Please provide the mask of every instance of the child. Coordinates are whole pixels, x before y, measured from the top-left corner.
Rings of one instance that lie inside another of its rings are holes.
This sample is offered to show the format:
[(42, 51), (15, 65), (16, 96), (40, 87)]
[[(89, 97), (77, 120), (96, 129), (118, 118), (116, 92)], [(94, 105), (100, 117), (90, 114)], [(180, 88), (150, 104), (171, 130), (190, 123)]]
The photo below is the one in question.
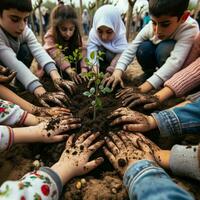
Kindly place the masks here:
[[(121, 132), (120, 133), (111, 135), (111, 138), (107, 138), (106, 141), (108, 148), (104, 147), (104, 152), (110, 161), (113, 166), (123, 177), (123, 182), (127, 189), (129, 196), (129, 200), (161, 200), (173, 200), (177, 199), (182, 200), (194, 200), (190, 193), (186, 191), (179, 186), (174, 183), (174, 182), (164, 170), (159, 166), (155, 157), (155, 153), (154, 149), (158, 151), (158, 147), (152, 144), (151, 142), (140, 135), (133, 134)], [(195, 169), (199, 177), (199, 165), (198, 161), (199, 157), (192, 158), (188, 155), (187, 159), (182, 160), (179, 158), (179, 166), (180, 168), (180, 163), (185, 162), (184, 165), (187, 166), (188, 173), (191, 173), (191, 169)], [(197, 156), (198, 153), (192, 152), (191, 150), (187, 152)], [(182, 170), (186, 172), (186, 168)], [(194, 168), (193, 164), (197, 165)], [(180, 151), (178, 155), (181, 155)], [(174, 158), (177, 159), (176, 155)], [(195, 148), (190, 148), (193, 150)]]
[(123, 106), (127, 106), (132, 107), (137, 106), (141, 104), (144, 105), (145, 110), (146, 109), (154, 109), (158, 107), (160, 103), (164, 102), (164, 101), (173, 96), (180, 97), (182, 97), (193, 89), (194, 89), (200, 85), (200, 32), (197, 37), (195, 39), (191, 50), (182, 68), (184, 68), (183, 69), (176, 73), (168, 80), (164, 83), (164, 88), (160, 90), (153, 95), (146, 95), (135, 93), (133, 90), (127, 89), (122, 90), (117, 96), (117, 97), (121, 97), (123, 100)]
[(48, 93), (43, 87), (39, 81), (25, 65), (30, 65), (31, 55), (33, 55), (39, 63), (51, 77), (53, 81), (56, 88), (62, 91), (64, 90), (60, 87), (65, 87), (69, 89), (71, 93), (73, 93), (74, 87), (73, 83), (63, 80), (58, 73), (54, 62), (45, 51), (38, 42), (32, 31), (28, 28), (27, 23), (28, 18), (32, 9), (31, 0), (17, 1), (19, 0), (1, 0), (0, 15), (0, 60), (3, 64), (5, 66), (17, 72), (17, 78), (24, 86), (28, 90), (33, 93), (44, 106), (48, 106), (47, 102), (51, 101), (62, 106), (64, 105), (60, 101), (67, 102), (67, 96), (62, 93)]
[[(87, 72), (87, 68), (85, 65), (84, 61), (84, 57), (86, 53), (82, 43), (81, 37), (78, 25), (78, 19), (75, 11), (71, 6), (59, 5), (54, 8), (51, 14), (50, 29), (49, 29), (44, 37), (44, 43), (45, 41), (44, 47), (52, 58), (56, 61), (57, 67), (66, 72), (73, 81), (78, 84), (78, 83), (82, 83), (81, 76), (77, 73), (83, 72)], [(64, 58), (67, 56), (74, 56), (73, 53), (77, 48), (83, 56), (83, 59), (77, 63), (80, 65), (78, 69), (76, 69), (77, 71), (71, 68), (76, 66), (74, 63), (70, 63), (69, 61)], [(59, 46), (57, 45), (62, 46), (62, 50), (57, 47)]]
[[(97, 167), (104, 161), (102, 157), (97, 158), (89, 161), (90, 156), (98, 149), (103, 145), (104, 141), (99, 141), (94, 143), (95, 139), (101, 134), (88, 132), (83, 134), (74, 142), (73, 141), (74, 137), (72, 136), (67, 140), (65, 148), (60, 158), (53, 166), (49, 167), (41, 167), (39, 170), (27, 173), (24, 177), (19, 180), (15, 181), (8, 181), (4, 182), (0, 189), (0, 198), (5, 200), (12, 199), (39, 199), (58, 200), (64, 186), (69, 180), (76, 176), (84, 175), (85, 174)], [(74, 156), (74, 151), (78, 153)]]
[[(112, 5), (105, 5), (101, 7), (95, 12), (95, 13), (93, 21), (93, 25), (91, 30), (89, 34), (87, 50), (87, 56), (89, 60), (93, 63), (95, 63), (95, 71), (99, 70), (107, 73), (106, 76), (107, 76), (114, 71), (116, 63), (119, 57), (122, 52), (127, 46), (126, 32), (124, 24), (121, 18), (120, 12), (117, 9), (117, 8)], [(105, 54), (103, 63), (99, 63), (96, 59), (92, 60), (91, 60), (90, 56), (91, 52), (95, 52), (99, 51), (99, 50), (104, 52)]]
[[(149, 77), (146, 82), (139, 86), (142, 93), (146, 93), (154, 88), (156, 89), (163, 85), (163, 83), (171, 77), (175, 73), (179, 71), (193, 43), (193, 41), (199, 30), (197, 22), (189, 16), (189, 12), (187, 10), (189, 0), (149, 0), (149, 11), (151, 19), (151, 22), (146, 25), (138, 34), (129, 46), (123, 53), (118, 61), (116, 68), (112, 76), (106, 79), (105, 82), (108, 86), (112, 85), (112, 90), (120, 82), (121, 86), (124, 87), (123, 82), (121, 78), (123, 72), (132, 61), (136, 55), (137, 59), (141, 66), (147, 77)], [(154, 73), (155, 69), (157, 71)]]

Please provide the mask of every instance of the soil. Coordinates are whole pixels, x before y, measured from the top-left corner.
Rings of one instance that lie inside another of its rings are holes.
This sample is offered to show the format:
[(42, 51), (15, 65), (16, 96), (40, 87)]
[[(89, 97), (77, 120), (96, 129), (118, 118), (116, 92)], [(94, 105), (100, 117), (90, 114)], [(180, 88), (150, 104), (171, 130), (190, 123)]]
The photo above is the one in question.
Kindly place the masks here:
[[(127, 192), (122, 183), (121, 178), (117, 172), (113, 168), (106, 157), (104, 163), (92, 172), (84, 176), (72, 179), (64, 188), (60, 199), (75, 200), (124, 200), (129, 199)], [(16, 145), (8, 152), (1, 153), (0, 164), (0, 184), (4, 181), (10, 179), (15, 180), (20, 178), (29, 171), (34, 169), (33, 162), (37, 159), (41, 165), (50, 166), (58, 160), (65, 146), (65, 142), (54, 144), (40, 144)], [(77, 94), (72, 97), (72, 105), (69, 107), (75, 116), (82, 118), (82, 127), (75, 131), (68, 132), (69, 134), (76, 133), (77, 136), (89, 130), (96, 131), (100, 131), (101, 134), (99, 138), (103, 138), (109, 131), (115, 132), (121, 129), (121, 127), (110, 127), (107, 117), (112, 111), (121, 106), (121, 102), (115, 98), (115, 93), (100, 97), (104, 106), (97, 112), (97, 119), (93, 120), (92, 108), (90, 104), (91, 100), (81, 94), (86, 90), (86, 86), (79, 86)], [(150, 134), (147, 132), (147, 136), (151, 135), (150, 139), (151, 139), (162, 148), (169, 149), (175, 144), (187, 144), (189, 145), (196, 144), (200, 141), (200, 137), (193, 134), (179, 138), (160, 138), (158, 134), (158, 129)], [(175, 182), (193, 194), (196, 199), (200, 199), (199, 182), (190, 179), (175, 177), (169, 172)], [(30, 94), (26, 92), (20, 92), (20, 96), (37, 105), (38, 103), (35, 98)], [(175, 99), (172, 101), (168, 101), (161, 109), (177, 104), (180, 99)], [(98, 150), (91, 159), (101, 156), (104, 156), (102, 150)], [(45, 86), (53, 89), (52, 85), (45, 77), (43, 80)], [(127, 84), (137, 85), (141, 80), (138, 77)], [(119, 160), (119, 166), (123, 167), (126, 161), (124, 160)], [(139, 111), (146, 113), (140, 107)], [(129, 72), (126, 77), (130, 76)], [(57, 124), (57, 120), (53, 122)]]

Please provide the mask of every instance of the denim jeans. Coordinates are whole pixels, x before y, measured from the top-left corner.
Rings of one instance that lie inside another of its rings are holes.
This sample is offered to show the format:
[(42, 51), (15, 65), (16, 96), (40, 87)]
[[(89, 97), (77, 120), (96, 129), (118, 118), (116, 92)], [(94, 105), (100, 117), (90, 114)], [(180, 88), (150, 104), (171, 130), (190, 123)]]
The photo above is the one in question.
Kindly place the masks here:
[(163, 169), (158, 166), (156, 166), (154, 162), (146, 160), (140, 160), (134, 164), (129, 167), (125, 173), (123, 179), (124, 185), (128, 188), (128, 192), (130, 200), (194, 200), (194, 198), (187, 192), (175, 184)]
[(189, 134), (194, 133), (199, 134), (200, 130), (200, 99), (198, 99), (198, 100), (194, 102), (181, 107), (176, 107), (172, 109), (161, 111), (157, 113), (152, 114), (153, 116), (156, 120), (161, 136), (179, 136), (183, 134)]
[(173, 49), (176, 42), (173, 40), (165, 40), (156, 45), (151, 42), (152, 41), (147, 40), (140, 44), (136, 52), (136, 57), (144, 72), (146, 77), (145, 76), (146, 79), (150, 77), (156, 70), (156, 68), (160, 68), (165, 62), (168, 57), (169, 57), (171, 52)]

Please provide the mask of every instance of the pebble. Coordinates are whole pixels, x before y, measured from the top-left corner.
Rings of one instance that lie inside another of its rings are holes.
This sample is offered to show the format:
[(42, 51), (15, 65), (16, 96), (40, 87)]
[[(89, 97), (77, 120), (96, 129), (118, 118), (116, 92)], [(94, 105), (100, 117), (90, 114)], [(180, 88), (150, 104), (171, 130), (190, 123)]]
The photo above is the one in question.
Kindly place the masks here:
[(116, 188), (112, 188), (111, 190), (113, 194), (116, 194), (117, 192)]
[(79, 180), (76, 184), (76, 188), (79, 189), (81, 189), (82, 185), (80, 181)]
[(86, 184), (86, 179), (82, 178), (81, 180), (81, 184), (84, 184), (82, 185)]

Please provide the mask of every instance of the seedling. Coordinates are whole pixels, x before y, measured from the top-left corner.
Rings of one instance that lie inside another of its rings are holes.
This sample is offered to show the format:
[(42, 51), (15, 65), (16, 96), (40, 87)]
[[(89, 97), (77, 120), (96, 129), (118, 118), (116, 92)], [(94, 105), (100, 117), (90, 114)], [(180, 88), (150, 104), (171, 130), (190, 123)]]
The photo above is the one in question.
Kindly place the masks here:
[[(89, 97), (87, 98), (92, 98), (91, 104), (93, 108), (93, 120), (97, 119), (96, 118), (96, 114), (98, 109), (102, 108), (102, 102), (100, 98), (98, 97), (102, 94), (110, 93), (112, 92), (110, 88), (106, 87), (103, 87), (103, 85), (101, 85), (101, 83), (104, 77), (104, 73), (103, 72), (99, 72), (99, 70), (98, 69), (96, 73), (94, 70), (94, 67), (97, 63), (97, 61), (102, 60), (102, 56), (104, 53), (100, 51), (96, 52), (93, 51), (90, 55), (90, 60), (86, 58), (86, 63), (88, 67), (89, 65), (90, 71), (85, 73), (84, 72), (84, 76), (88, 78), (89, 80), (93, 80), (94, 84), (94, 87), (92, 87), (87, 91), (84, 92), (83, 95)], [(96, 60), (95, 58), (96, 56)]]

